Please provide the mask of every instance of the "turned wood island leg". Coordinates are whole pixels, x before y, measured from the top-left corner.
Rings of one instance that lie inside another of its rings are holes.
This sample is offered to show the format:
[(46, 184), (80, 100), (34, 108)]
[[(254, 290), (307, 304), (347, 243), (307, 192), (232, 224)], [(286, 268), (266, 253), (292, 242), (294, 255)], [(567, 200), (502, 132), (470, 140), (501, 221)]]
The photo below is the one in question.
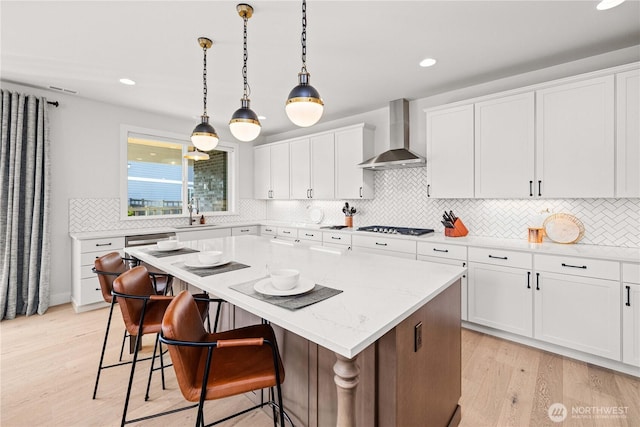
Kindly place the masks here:
[(359, 381), (359, 368), (356, 362), (357, 356), (352, 359), (347, 358), (336, 353), (337, 360), (333, 368), (335, 374), (334, 379), (337, 389), (337, 419), (336, 423), (337, 427), (356, 427), (356, 392)]

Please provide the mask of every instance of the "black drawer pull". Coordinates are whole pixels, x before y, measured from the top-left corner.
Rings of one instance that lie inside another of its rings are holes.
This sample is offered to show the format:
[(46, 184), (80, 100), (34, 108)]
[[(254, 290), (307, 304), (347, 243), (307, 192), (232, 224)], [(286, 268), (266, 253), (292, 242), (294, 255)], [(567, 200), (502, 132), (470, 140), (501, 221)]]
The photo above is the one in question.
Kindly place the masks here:
[(95, 288), (96, 291), (100, 291), (102, 289), (98, 288)]
[(286, 234), (291, 234), (291, 232), (289, 231), (284, 231), (281, 233)]
[(376, 242), (375, 244), (381, 246), (387, 246), (387, 243), (380, 243)]
[(265, 231), (268, 232), (273, 232), (273, 230), (271, 229), (265, 228)]
[(539, 281), (540, 273), (536, 273), (536, 290), (540, 291), (538, 290), (540, 290), (539, 284)]
[(343, 238), (339, 237), (336, 237), (332, 236), (331, 239), (337, 240), (341, 240)]
[(110, 242), (108, 243), (101, 243), (103, 244), (97, 243), (94, 245), (97, 247), (106, 246), (110, 246), (113, 244)]
[(311, 234), (305, 233), (305, 236), (312, 237), (314, 237), (314, 234)]
[(630, 307), (631, 306), (630, 301), (630, 286), (625, 286), (627, 293), (627, 300), (625, 304), (625, 305)]
[(564, 267), (573, 268), (583, 269), (587, 269), (587, 266), (584, 265), (582, 266), (569, 265), (569, 264), (562, 263), (561, 265)]
[(433, 251), (439, 252), (448, 253), (449, 251), (445, 249), (445, 250), (434, 248), (433, 247)]
[(498, 256), (488, 255), (489, 258), (497, 259), (506, 260), (509, 258), (507, 257), (500, 257)]
[(240, 232), (248, 232), (251, 230), (249, 229), (241, 229)]
[(530, 283), (531, 272), (527, 272), (527, 289), (530, 289), (531, 288)]

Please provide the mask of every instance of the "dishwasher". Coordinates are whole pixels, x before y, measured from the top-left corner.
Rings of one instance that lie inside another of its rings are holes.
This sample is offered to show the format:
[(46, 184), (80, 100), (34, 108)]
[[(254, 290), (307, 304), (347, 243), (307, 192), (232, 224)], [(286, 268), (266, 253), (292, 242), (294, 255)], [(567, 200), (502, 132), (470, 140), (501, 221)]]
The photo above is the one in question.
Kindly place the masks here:
[(155, 244), (159, 241), (168, 240), (176, 236), (175, 232), (168, 232), (164, 233), (147, 234), (135, 235), (129, 235), (125, 236), (125, 249), (129, 247), (133, 247), (147, 245)]

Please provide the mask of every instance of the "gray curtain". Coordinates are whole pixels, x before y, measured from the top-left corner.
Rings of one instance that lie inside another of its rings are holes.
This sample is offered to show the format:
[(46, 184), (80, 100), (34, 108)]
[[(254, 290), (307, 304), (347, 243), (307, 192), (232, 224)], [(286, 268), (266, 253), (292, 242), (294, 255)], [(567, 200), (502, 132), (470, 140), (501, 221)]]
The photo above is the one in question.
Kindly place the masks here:
[(49, 227), (50, 169), (48, 116), (46, 99), (2, 89), (1, 119), (0, 186), (0, 319), (12, 319), (18, 314), (43, 314), (49, 306), (50, 232)]

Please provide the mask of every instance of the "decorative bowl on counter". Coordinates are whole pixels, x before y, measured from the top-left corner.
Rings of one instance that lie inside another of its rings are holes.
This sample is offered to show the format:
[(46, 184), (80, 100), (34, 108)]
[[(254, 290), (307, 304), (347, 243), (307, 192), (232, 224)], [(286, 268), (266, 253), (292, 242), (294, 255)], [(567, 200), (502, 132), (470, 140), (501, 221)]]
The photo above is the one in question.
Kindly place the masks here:
[(280, 270), (275, 270), (270, 273), (271, 282), (274, 287), (279, 290), (286, 290), (294, 288), (298, 282), (300, 274), (298, 270), (290, 269), (278, 269)]
[(209, 265), (217, 263), (221, 261), (223, 253), (220, 251), (203, 251), (198, 253), (198, 259), (202, 264)]
[(156, 243), (156, 245), (159, 250), (166, 251), (177, 249), (179, 244), (178, 240), (161, 240)]

